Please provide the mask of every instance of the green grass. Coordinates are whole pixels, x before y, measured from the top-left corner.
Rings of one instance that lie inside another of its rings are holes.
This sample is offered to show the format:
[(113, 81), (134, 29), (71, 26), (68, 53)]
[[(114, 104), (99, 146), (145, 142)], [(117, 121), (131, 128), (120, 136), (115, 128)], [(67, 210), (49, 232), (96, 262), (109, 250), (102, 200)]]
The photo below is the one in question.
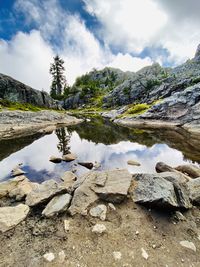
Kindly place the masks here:
[(142, 104), (134, 104), (124, 113), (126, 114), (135, 115), (139, 115), (143, 113), (148, 110), (148, 109), (152, 106), (145, 103), (140, 103)]

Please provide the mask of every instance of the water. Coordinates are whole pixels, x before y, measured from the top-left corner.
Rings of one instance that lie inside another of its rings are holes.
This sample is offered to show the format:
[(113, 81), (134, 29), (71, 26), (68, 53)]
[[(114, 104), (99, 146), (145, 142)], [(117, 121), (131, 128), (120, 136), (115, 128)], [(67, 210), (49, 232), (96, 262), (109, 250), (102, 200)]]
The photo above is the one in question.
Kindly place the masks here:
[[(188, 133), (184, 132), (178, 133), (174, 131), (164, 130), (151, 130), (131, 129), (117, 126), (107, 121), (100, 119), (96, 119), (89, 122), (85, 122), (79, 125), (71, 127), (58, 129), (54, 133), (45, 136), (37, 135), (10, 141), (0, 141), (0, 180), (5, 180), (10, 177), (10, 172), (17, 164), (22, 163), (22, 169), (27, 172), (27, 176), (30, 180), (40, 182), (52, 178), (58, 180), (63, 173), (68, 170), (76, 169), (78, 176), (88, 171), (85, 167), (76, 164), (78, 161), (83, 162), (97, 162), (101, 164), (100, 170), (105, 170), (119, 168), (127, 168), (131, 173), (146, 172), (155, 172), (155, 166), (157, 162), (162, 161), (172, 166), (176, 166), (185, 163), (193, 163), (198, 165), (200, 162), (200, 143), (198, 137), (191, 137)], [(78, 160), (68, 163), (64, 162), (57, 164), (51, 163), (49, 159), (51, 155), (60, 156), (69, 152), (74, 153), (78, 156)], [(140, 167), (127, 165), (127, 161), (132, 159), (141, 163)]]

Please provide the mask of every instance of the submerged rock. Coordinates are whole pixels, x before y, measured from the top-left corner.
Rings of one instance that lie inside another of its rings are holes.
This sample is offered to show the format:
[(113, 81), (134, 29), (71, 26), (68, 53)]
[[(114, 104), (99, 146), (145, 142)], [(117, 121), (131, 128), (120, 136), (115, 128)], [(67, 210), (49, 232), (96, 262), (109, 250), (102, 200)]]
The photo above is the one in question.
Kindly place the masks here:
[(46, 216), (47, 217), (51, 217), (59, 213), (67, 210), (70, 204), (71, 198), (72, 198), (70, 194), (66, 193), (68, 194), (64, 194), (56, 196), (49, 202), (44, 210), (43, 209), (42, 215)]
[(78, 162), (78, 164), (88, 169), (92, 169), (94, 165), (93, 163), (89, 162)]
[(0, 207), (0, 232), (5, 232), (11, 229), (24, 220), (27, 216), (29, 212), (29, 208), (28, 206), (23, 204), (19, 204), (18, 206), (12, 207)]
[(60, 163), (62, 160), (62, 158), (54, 156), (51, 156), (49, 160), (50, 161), (54, 163)]
[(67, 191), (65, 187), (60, 185), (56, 181), (52, 180), (47, 180), (49, 181), (46, 181), (41, 184), (39, 184), (37, 188), (33, 190), (27, 195), (26, 200), (26, 204), (29, 206), (34, 206), (44, 202), (46, 202), (48, 201), (56, 195), (60, 193), (63, 193)]
[(73, 161), (78, 157), (74, 154), (70, 154), (72, 153), (64, 155), (63, 154), (62, 160), (68, 162)]

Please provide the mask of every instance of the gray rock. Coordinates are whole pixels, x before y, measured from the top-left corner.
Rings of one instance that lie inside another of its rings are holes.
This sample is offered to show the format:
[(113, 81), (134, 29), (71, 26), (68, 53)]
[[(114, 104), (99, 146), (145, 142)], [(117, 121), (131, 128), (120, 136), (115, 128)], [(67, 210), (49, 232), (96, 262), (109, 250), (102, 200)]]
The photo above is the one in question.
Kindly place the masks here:
[(57, 102), (50, 97), (47, 92), (43, 91), (36, 90), (6, 75), (0, 74), (0, 98), (9, 100), (13, 102), (28, 103), (32, 104), (33, 105), (41, 107), (54, 108), (60, 108)]
[(103, 221), (105, 221), (106, 218), (107, 208), (105, 205), (101, 204), (102, 205), (99, 205), (90, 209), (89, 213), (92, 217), (96, 217), (102, 220)]
[(57, 214), (67, 210), (70, 204), (71, 198), (72, 198), (70, 194), (66, 193), (68, 194), (64, 194), (56, 196), (47, 204), (46, 208), (42, 211), (42, 215), (44, 215), (46, 217), (51, 217)]
[(173, 183), (170, 182), (156, 174), (138, 174), (134, 176), (133, 183), (130, 192), (133, 201), (137, 203), (151, 205), (156, 207), (169, 208), (178, 208), (178, 207), (187, 209), (191, 207), (189, 200), (188, 195), (182, 192), (182, 187), (180, 186), (179, 190), (176, 190)]
[(13, 228), (21, 222), (26, 218), (29, 212), (29, 208), (28, 206), (23, 204), (19, 204), (18, 206), (12, 207), (0, 207), (0, 232), (5, 232)]
[(74, 187), (75, 182), (77, 179), (77, 177), (73, 172), (67, 171), (62, 175), (61, 179), (63, 182), (62, 181), (62, 186), (64, 186), (69, 193), (72, 193), (73, 192), (75, 188)]
[(187, 185), (189, 189), (190, 198), (193, 203), (197, 205), (200, 205), (200, 178), (195, 178), (197, 179), (192, 180), (187, 183)]
[[(105, 173), (107, 177), (105, 184), (103, 187), (96, 184), (91, 186), (94, 192), (98, 195), (100, 199), (107, 201), (107, 202), (118, 203), (122, 202), (126, 197), (128, 193), (128, 190), (130, 186), (132, 178), (132, 176), (128, 171), (124, 169), (125, 170), (117, 170), (109, 171), (105, 172)], [(98, 173), (97, 176), (98, 178)]]
[(60, 193), (64, 193), (68, 190), (62, 186), (55, 181), (53, 180), (48, 180), (39, 185), (36, 189), (33, 190), (27, 195), (26, 200), (26, 205), (31, 206), (35, 206), (41, 203), (47, 202), (51, 199), (56, 195)]

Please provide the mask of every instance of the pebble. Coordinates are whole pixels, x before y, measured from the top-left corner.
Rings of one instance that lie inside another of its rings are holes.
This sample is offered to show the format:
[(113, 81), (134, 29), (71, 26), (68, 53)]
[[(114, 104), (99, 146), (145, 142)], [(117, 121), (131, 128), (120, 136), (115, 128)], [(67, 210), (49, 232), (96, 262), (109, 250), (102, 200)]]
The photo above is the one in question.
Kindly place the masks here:
[(49, 262), (51, 262), (55, 259), (55, 255), (51, 252), (49, 253), (47, 253), (43, 255), (44, 259)]
[(192, 250), (196, 252), (196, 247), (193, 242), (192, 242), (185, 240), (184, 241), (180, 241), (180, 245), (184, 247)]
[(136, 231), (135, 234), (138, 235), (139, 235), (139, 231)]
[(100, 220), (105, 221), (106, 218), (107, 208), (105, 205), (98, 205), (98, 206), (91, 208), (89, 212), (92, 217), (96, 217), (102, 219)]
[(63, 263), (65, 260), (65, 256), (66, 258), (65, 252), (63, 250), (58, 253), (60, 263)]
[(114, 251), (113, 254), (114, 259), (117, 260), (121, 260), (122, 255), (121, 252), (117, 251)]
[(70, 221), (68, 220), (64, 220), (64, 228), (65, 232), (68, 232), (69, 230)]
[(142, 253), (142, 257), (147, 260), (149, 257), (149, 256), (145, 250), (143, 249), (145, 248), (141, 248)]
[(114, 205), (115, 204), (109, 203), (108, 205), (110, 209), (114, 210), (115, 212), (116, 208)]
[(106, 226), (103, 224), (95, 224), (92, 229), (93, 234), (94, 233), (101, 234), (105, 232), (106, 232)]
[(155, 243), (154, 245), (153, 243), (152, 248), (155, 249), (156, 247)]

